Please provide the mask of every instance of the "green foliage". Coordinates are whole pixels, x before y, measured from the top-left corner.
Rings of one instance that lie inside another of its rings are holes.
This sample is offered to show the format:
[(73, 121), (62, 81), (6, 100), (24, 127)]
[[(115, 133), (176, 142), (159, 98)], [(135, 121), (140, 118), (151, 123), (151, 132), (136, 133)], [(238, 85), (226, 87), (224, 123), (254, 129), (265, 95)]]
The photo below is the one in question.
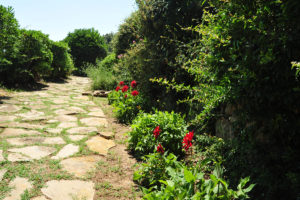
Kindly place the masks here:
[(116, 65), (117, 61), (116, 54), (113, 53), (107, 56), (101, 61), (100, 65), (102, 65), (105, 69), (112, 70), (115, 63)]
[(104, 39), (106, 44), (107, 44), (108, 49), (108, 53), (112, 53), (113, 49), (113, 46), (112, 41), (114, 37), (115, 34), (111, 32), (112, 33), (108, 33), (104, 35), (103, 36)]
[(52, 73), (51, 77), (57, 78), (60, 77), (65, 78), (71, 73), (74, 68), (74, 66), (73, 61), (69, 52), (69, 48), (67, 44), (63, 42), (52, 42), (51, 46), (51, 50), (53, 54), (53, 60), (52, 64), (53, 70), (52, 68)]
[(134, 41), (138, 43), (141, 38), (141, 36), (140, 36), (138, 31), (139, 29), (139, 19), (138, 14), (137, 12), (133, 12), (130, 17), (127, 18), (123, 24), (121, 24), (118, 31), (115, 35), (112, 42), (113, 44), (114, 51), (116, 54), (117, 55), (123, 54), (130, 48)]
[(148, 188), (151, 186), (152, 187), (156, 185), (156, 186), (160, 186), (161, 184), (160, 180), (166, 180), (171, 177), (167, 173), (166, 169), (169, 167), (174, 168), (178, 168), (182, 166), (181, 162), (177, 161), (177, 157), (174, 154), (170, 153), (170, 154), (166, 156), (159, 153), (154, 153), (144, 156), (143, 158), (144, 162), (140, 164), (138, 170), (135, 171), (133, 179), (139, 183), (141, 185)]
[(90, 79), (91, 77), (92, 83), (92, 90), (112, 90), (115, 86), (117, 83), (116, 78), (113, 73), (111, 69), (114, 62), (114, 58), (110, 58), (113, 56), (107, 56), (104, 60), (96, 62), (96, 65), (88, 64), (87, 65), (85, 72)]
[(19, 26), (17, 21), (14, 16), (13, 8), (11, 7), (7, 7), (7, 8), (1, 5), (0, 6), (0, 73), (7, 71), (11, 67), (13, 60), (16, 57), (18, 50), (17, 44), (18, 46), (19, 29), (18, 31)]
[[(128, 133), (129, 137), (128, 142), (128, 148), (135, 152), (139, 156), (146, 155), (155, 151), (159, 140), (159, 143), (163, 146), (164, 150), (179, 156), (183, 155), (182, 145), (182, 141), (184, 136), (187, 132), (187, 126), (185, 121), (180, 115), (173, 112), (165, 112), (157, 111), (153, 114), (149, 114), (143, 113), (137, 116), (133, 122), (132, 126), (132, 130)], [(161, 132), (157, 140), (155, 138), (152, 131), (158, 126), (160, 126)]]
[(93, 28), (89, 29), (78, 29), (74, 30), (74, 32), (68, 34), (68, 35), (64, 40), (69, 46), (71, 50), (71, 54), (74, 60), (74, 62), (76, 69), (76, 73), (81, 74), (85, 73), (84, 72), (84, 63), (90, 63), (95, 64), (96, 60), (99, 59), (103, 59), (107, 54), (107, 47), (103, 38), (99, 33), (98, 31)]
[(168, 200), (175, 199), (186, 200), (190, 199), (194, 200), (203, 199), (210, 199), (214, 200), (219, 199), (225, 200), (240, 199), (247, 199), (249, 198), (248, 194), (254, 186), (254, 183), (247, 187), (245, 185), (249, 182), (249, 178), (245, 178), (240, 180), (239, 184), (236, 190), (230, 189), (228, 183), (223, 177), (223, 170), (219, 164), (217, 164), (212, 174), (210, 174), (209, 179), (205, 179), (205, 174), (200, 171), (198, 167), (191, 168), (179, 164), (177, 168), (167, 167), (166, 170), (167, 173), (170, 178), (166, 180), (160, 180), (163, 185), (159, 190), (145, 189), (143, 191), (145, 195), (143, 199), (154, 200)]

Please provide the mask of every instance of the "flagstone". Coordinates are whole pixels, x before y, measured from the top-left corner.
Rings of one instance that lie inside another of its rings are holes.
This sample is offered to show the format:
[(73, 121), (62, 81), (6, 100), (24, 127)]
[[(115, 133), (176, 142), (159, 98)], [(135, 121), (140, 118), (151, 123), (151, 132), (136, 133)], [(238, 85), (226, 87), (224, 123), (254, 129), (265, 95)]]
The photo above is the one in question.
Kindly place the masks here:
[(37, 197), (30, 199), (32, 200), (49, 200), (44, 196), (39, 196)]
[(98, 129), (95, 127), (75, 127), (73, 128), (72, 128), (68, 130), (67, 129), (67, 133), (72, 134), (87, 134), (95, 132), (98, 132)]
[(26, 178), (16, 177), (11, 183), (10, 181), (9, 187), (13, 188), (10, 192), (10, 194), (5, 198), (2, 200), (21, 200), (21, 195), (26, 191), (24, 190), (29, 190), (33, 187), (31, 183)]
[(88, 126), (102, 126), (107, 127), (108, 125), (108, 123), (106, 119), (105, 118), (101, 118), (89, 117), (91, 118), (86, 118), (80, 119), (80, 122)]
[(0, 123), (8, 121), (13, 121), (18, 117), (14, 116), (0, 116)]
[(63, 122), (59, 124), (58, 127), (59, 128), (67, 128), (76, 127), (79, 125), (75, 122)]
[(9, 153), (7, 159), (8, 161), (13, 162), (29, 161), (32, 161), (32, 158), (29, 157), (21, 154), (22, 153)]
[(102, 110), (101, 111), (97, 111), (91, 112), (88, 113), (89, 116), (99, 117), (103, 117), (104, 119), (105, 116)]
[(57, 121), (66, 122), (73, 122), (77, 121), (77, 117), (66, 115), (59, 115), (61, 116), (57, 116), (56, 118), (53, 118), (59, 120)]
[(66, 142), (60, 137), (24, 137), (20, 138), (12, 138), (6, 139), (9, 144), (14, 145), (20, 145), (18, 146), (25, 145), (32, 145), (37, 143), (40, 144), (65, 144)]
[(7, 169), (0, 169), (0, 182), (2, 180), (4, 176), (7, 171)]
[(7, 104), (3, 104), (1, 105), (0, 106), (0, 112), (7, 112), (11, 113), (12, 112), (16, 112), (22, 109), (21, 107), (15, 105)]
[(48, 124), (57, 123), (60, 121), (52, 119), (50, 121), (49, 119), (46, 123)]
[(77, 157), (69, 158), (62, 161), (59, 163), (61, 164), (63, 169), (70, 173), (75, 175), (76, 177), (83, 178), (86, 174), (88, 172), (96, 169), (97, 162), (98, 162), (103, 159), (99, 156), (96, 156), (92, 155), (94, 156), (89, 156)]
[(40, 159), (49, 155), (56, 151), (56, 149), (52, 147), (40, 146), (27, 146), (29, 147), (17, 148), (8, 149), (9, 152), (17, 153), (21, 153), (28, 157), (32, 159)]
[(100, 134), (99, 132), (100, 136), (105, 137), (103, 138), (109, 139), (113, 138), (114, 134), (113, 132), (100, 132)]
[(44, 126), (39, 124), (22, 123), (17, 122), (8, 122), (10, 123), (5, 123), (0, 125), (0, 127), (4, 127), (17, 128), (34, 129), (43, 129)]
[(94, 188), (94, 184), (95, 183), (91, 182), (76, 180), (51, 180), (53, 181), (49, 181), (46, 183), (46, 187), (41, 190), (43, 194), (52, 200), (72, 200), (76, 199), (93, 200), (95, 192)]
[(86, 142), (87, 145), (90, 150), (98, 153), (105, 156), (107, 155), (109, 149), (117, 145), (115, 143), (113, 140), (108, 140), (104, 138), (97, 136), (95, 136), (93, 137), (87, 141)]
[(79, 146), (73, 144), (69, 144), (65, 146), (58, 152), (59, 153), (55, 156), (50, 157), (53, 159), (60, 159), (68, 157), (73, 155), (77, 153), (78, 151), (79, 153)]
[(53, 103), (58, 104), (64, 104), (68, 103), (68, 101), (63, 99), (55, 99), (54, 98)]
[(2, 152), (3, 154), (3, 150), (0, 150), (0, 162), (5, 160), (4, 159)]
[(79, 141), (87, 137), (86, 135), (69, 135), (68, 137), (73, 141)]
[(28, 130), (16, 128), (5, 128), (3, 132), (0, 135), (0, 136), (4, 137), (13, 136), (30, 135), (40, 135), (41, 133), (37, 131), (33, 130)]
[(61, 131), (64, 129), (60, 128), (48, 128), (47, 127), (46, 132), (54, 134), (58, 134), (62, 132)]

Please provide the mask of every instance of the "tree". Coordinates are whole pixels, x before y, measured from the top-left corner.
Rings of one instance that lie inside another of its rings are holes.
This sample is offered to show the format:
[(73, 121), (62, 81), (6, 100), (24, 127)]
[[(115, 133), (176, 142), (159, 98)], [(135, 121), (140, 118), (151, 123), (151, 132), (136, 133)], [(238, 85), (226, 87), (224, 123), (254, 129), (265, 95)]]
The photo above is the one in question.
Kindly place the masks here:
[(105, 43), (104, 38), (100, 35), (98, 31), (93, 28), (89, 29), (78, 29), (74, 30), (74, 32), (68, 34), (68, 36), (63, 41), (67, 42), (71, 50), (71, 54), (74, 60), (75, 67), (77, 68), (77, 72), (82, 74), (84, 63), (90, 63), (95, 64), (97, 58), (98, 59), (103, 59), (107, 54), (107, 46)]

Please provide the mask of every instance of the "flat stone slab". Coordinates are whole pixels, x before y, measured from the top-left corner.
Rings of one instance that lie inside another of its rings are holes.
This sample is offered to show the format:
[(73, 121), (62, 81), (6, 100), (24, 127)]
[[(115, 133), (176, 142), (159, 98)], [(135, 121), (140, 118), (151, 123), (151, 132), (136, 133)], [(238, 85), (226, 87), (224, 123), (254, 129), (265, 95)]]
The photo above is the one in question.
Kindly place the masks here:
[(105, 156), (107, 155), (109, 149), (117, 145), (115, 143), (113, 140), (108, 140), (104, 138), (98, 136), (94, 136), (96, 137), (93, 137), (87, 141), (86, 142), (87, 145), (90, 150), (98, 153)]
[(77, 157), (69, 158), (65, 160), (61, 161), (61, 166), (62, 164), (63, 169), (70, 173), (75, 175), (76, 177), (83, 178), (86, 174), (88, 172), (96, 169), (96, 165), (101, 159), (101, 157), (97, 156), (85, 156), (83, 157)]
[(9, 152), (17, 153), (21, 153), (28, 157), (32, 159), (40, 159), (49, 155), (56, 151), (56, 149), (52, 147), (38, 146), (27, 146), (29, 147), (18, 148), (8, 149)]
[(57, 99), (53, 100), (53, 103), (58, 104), (64, 104), (68, 103), (68, 101), (63, 99)]
[(89, 116), (100, 117), (104, 118), (105, 116), (105, 115), (101, 109), (97, 111), (94, 111), (88, 113)]
[(72, 128), (68, 130), (67, 129), (67, 133), (72, 134), (87, 134), (95, 132), (98, 132), (98, 129), (95, 127), (74, 127), (76, 128)]
[(57, 123), (60, 121), (52, 119), (50, 121), (49, 119), (46, 123), (48, 124)]
[(81, 113), (85, 113), (86, 111), (81, 108), (77, 107), (70, 107), (67, 109), (61, 109), (54, 111), (55, 114), (62, 115), (75, 115)]
[(22, 109), (21, 108), (21, 107), (15, 105), (7, 104), (3, 104), (5, 105), (0, 105), (0, 112), (6, 112), (10, 113), (12, 112), (16, 112)]
[(47, 127), (46, 132), (54, 134), (58, 134), (61, 133), (62, 129), (63, 128), (48, 128)]
[(23, 137), (21, 138), (12, 138), (6, 139), (9, 144), (14, 145), (22, 146), (23, 145), (32, 145), (37, 143), (40, 144), (65, 144), (66, 142), (60, 137)]
[(61, 115), (54, 118), (55, 119), (62, 122), (76, 122), (77, 121), (77, 117), (72, 116), (68, 115)]
[(0, 150), (0, 162), (5, 160), (4, 159), (4, 158), (2, 154), (3, 152), (3, 150)]
[(79, 141), (87, 137), (86, 135), (72, 135), (68, 136), (72, 141)]
[(32, 188), (32, 184), (26, 178), (16, 177), (11, 183), (10, 181), (9, 187), (13, 188), (10, 192), (10, 194), (3, 200), (21, 200), (21, 196), (25, 191), (26, 190), (30, 190)]
[(0, 182), (3, 178), (3, 177), (7, 171), (7, 169), (0, 169)]
[(59, 128), (68, 128), (77, 127), (78, 126), (76, 122), (63, 122), (59, 124), (58, 127)]
[(55, 156), (51, 157), (53, 159), (60, 159), (68, 157), (73, 155), (78, 152), (79, 152), (79, 146), (73, 144), (69, 144), (65, 146), (58, 152), (59, 153)]
[(88, 126), (102, 126), (107, 127), (108, 125), (108, 123), (106, 119), (104, 118), (99, 118), (92, 117), (88, 118), (84, 118), (80, 120), (80, 122)]
[(11, 122), (9, 123), (1, 124), (0, 127), (5, 127), (18, 128), (33, 129), (43, 129), (44, 126), (38, 124), (22, 123), (15, 122)]
[(64, 180), (56, 181), (58, 180), (53, 180), (46, 183), (46, 187), (41, 190), (44, 195), (52, 200), (72, 200), (77, 199), (84, 200), (93, 200), (95, 191), (94, 188), (94, 183), (90, 182), (83, 181), (77, 180)]
[(47, 115), (46, 117), (43, 112), (40, 112), (35, 110), (31, 110), (31, 111), (24, 113), (19, 114), (15, 115), (18, 116), (22, 118), (22, 121), (29, 121), (42, 120), (47, 119)]
[(14, 116), (0, 116), (0, 123), (8, 121), (13, 121), (18, 117)]
[(102, 132), (98, 133), (101, 134), (99, 135), (107, 139), (110, 139), (114, 137), (114, 133), (112, 132)]
[(5, 137), (14, 136), (29, 135), (40, 135), (41, 133), (37, 131), (33, 130), (29, 130), (14, 128), (5, 128), (3, 132), (0, 135), (0, 136)]
[(8, 161), (13, 162), (17, 162), (28, 161), (32, 161), (32, 159), (30, 157), (23, 155), (20, 153), (9, 153), (7, 159)]
[(49, 200), (45, 197), (43, 196), (39, 196), (37, 197), (30, 199), (32, 200)]

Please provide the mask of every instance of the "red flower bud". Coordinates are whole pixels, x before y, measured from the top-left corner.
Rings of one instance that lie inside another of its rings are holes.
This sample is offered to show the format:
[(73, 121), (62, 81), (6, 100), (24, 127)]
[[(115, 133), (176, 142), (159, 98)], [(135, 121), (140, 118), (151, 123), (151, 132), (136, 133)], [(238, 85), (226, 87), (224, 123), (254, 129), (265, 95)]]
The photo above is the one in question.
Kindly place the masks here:
[(135, 90), (131, 92), (132, 96), (136, 96), (140, 93), (139, 92)]

